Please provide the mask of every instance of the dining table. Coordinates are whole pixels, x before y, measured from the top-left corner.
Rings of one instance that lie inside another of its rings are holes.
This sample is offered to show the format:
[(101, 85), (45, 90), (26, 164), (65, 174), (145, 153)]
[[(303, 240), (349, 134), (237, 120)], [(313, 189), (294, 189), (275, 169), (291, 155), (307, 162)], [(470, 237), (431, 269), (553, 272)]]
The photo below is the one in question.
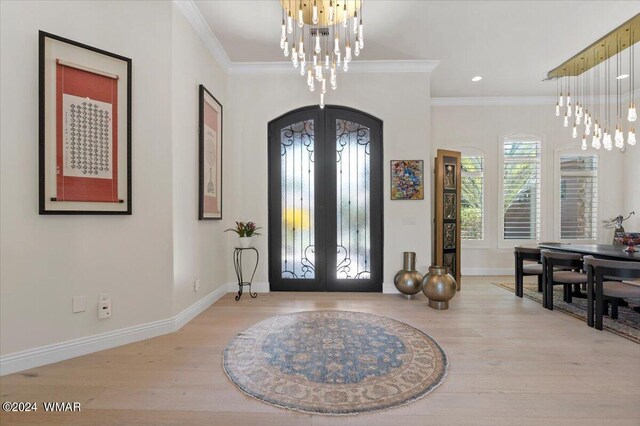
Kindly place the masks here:
[(626, 247), (621, 245), (603, 244), (545, 244), (543, 243), (538, 246), (545, 249), (576, 253), (584, 255), (591, 255), (597, 258), (622, 261), (633, 261), (640, 262), (640, 249), (632, 253), (625, 251)]
[[(543, 244), (538, 245), (541, 248), (565, 252), (578, 253), (582, 255), (590, 255), (598, 258), (619, 261), (623, 261), (640, 262), (640, 251), (630, 252), (626, 251), (626, 246), (605, 244)], [(589, 326), (594, 326), (601, 330), (602, 328), (602, 312), (598, 307), (602, 305), (602, 299), (594, 297), (593, 293), (602, 294), (602, 290), (597, 289), (598, 283), (594, 283), (596, 288), (588, 292), (588, 303), (587, 322)], [(640, 279), (627, 279), (622, 281), (627, 284), (636, 285), (640, 285)], [(638, 312), (638, 307), (634, 308)]]

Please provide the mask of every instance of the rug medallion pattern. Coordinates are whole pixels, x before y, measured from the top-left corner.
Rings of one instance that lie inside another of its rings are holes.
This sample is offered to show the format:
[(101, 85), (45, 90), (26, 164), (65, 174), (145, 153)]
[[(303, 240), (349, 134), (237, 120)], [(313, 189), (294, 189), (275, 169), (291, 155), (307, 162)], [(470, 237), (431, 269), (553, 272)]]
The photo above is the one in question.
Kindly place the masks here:
[(382, 410), (406, 404), (427, 394), (444, 380), (447, 368), (446, 355), (436, 342), (426, 334), (404, 323), (388, 318), (364, 313), (341, 311), (311, 311), (271, 317), (238, 334), (225, 349), (223, 364), (228, 377), (245, 393), (273, 405), (304, 412), (334, 415), (354, 414)]

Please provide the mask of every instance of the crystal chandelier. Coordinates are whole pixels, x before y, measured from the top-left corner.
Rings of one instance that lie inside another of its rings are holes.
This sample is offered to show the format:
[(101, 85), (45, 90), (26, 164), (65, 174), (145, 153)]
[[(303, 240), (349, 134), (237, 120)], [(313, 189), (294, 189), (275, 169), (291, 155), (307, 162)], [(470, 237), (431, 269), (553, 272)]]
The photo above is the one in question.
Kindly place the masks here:
[[(555, 115), (562, 118), (563, 127), (571, 127), (571, 136), (575, 139), (582, 133), (581, 150), (589, 149), (588, 139), (591, 138), (591, 148), (598, 150), (602, 147), (609, 151), (614, 148), (624, 149), (625, 145), (632, 146), (636, 144), (634, 123), (637, 119), (635, 100), (635, 44), (638, 40), (636, 36), (640, 31), (640, 14), (636, 16), (547, 74), (549, 78), (557, 80), (557, 102), (555, 106)], [(622, 69), (622, 58), (627, 52), (629, 57), (629, 69), (627, 74)], [(628, 79), (628, 103), (623, 104), (625, 79)], [(611, 74), (612, 63), (615, 59), (615, 77)], [(615, 97), (611, 88), (615, 83)]]
[(285, 57), (290, 57), (293, 67), (299, 70), (300, 75), (305, 78), (311, 92), (318, 90), (320, 94), (320, 108), (324, 108), (326, 91), (328, 84), (334, 91), (337, 87), (337, 73), (340, 68), (347, 72), (353, 55), (358, 56), (364, 47), (362, 10), (364, 0), (281, 0), (283, 10), (282, 14), (280, 46)]

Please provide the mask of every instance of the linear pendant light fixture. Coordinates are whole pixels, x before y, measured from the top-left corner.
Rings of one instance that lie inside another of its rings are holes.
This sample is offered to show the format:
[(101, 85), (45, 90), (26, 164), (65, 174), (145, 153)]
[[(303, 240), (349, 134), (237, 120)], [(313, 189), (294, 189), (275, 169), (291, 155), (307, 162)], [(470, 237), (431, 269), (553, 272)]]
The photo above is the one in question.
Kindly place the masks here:
[[(635, 96), (635, 45), (640, 38), (640, 13), (632, 18), (546, 74), (548, 79), (556, 79), (558, 99), (555, 108), (555, 115), (562, 118), (564, 127), (571, 127), (572, 138), (577, 138), (582, 133), (582, 149), (586, 150), (588, 146), (587, 139), (591, 137), (591, 147), (597, 149), (603, 148), (610, 150), (614, 147), (621, 149), (625, 148), (625, 128), (627, 133), (626, 144), (632, 146), (636, 144), (634, 123), (637, 119)], [(622, 103), (624, 85), (627, 79), (629, 84), (628, 95), (628, 106), (626, 110)], [(623, 69), (622, 58), (627, 52), (629, 57), (629, 66), (628, 73)], [(611, 62), (615, 59), (615, 76), (611, 72)], [(611, 86), (615, 82), (615, 99), (613, 98)], [(616, 105), (612, 121), (612, 105)]]
[(282, 14), (280, 46), (285, 57), (290, 57), (294, 68), (298, 69), (301, 76), (305, 77), (310, 91), (314, 92), (317, 84), (320, 95), (320, 108), (324, 108), (327, 85), (331, 86), (332, 90), (337, 89), (337, 74), (340, 67), (347, 73), (353, 55), (358, 56), (364, 47), (362, 11), (364, 0), (281, 0)]

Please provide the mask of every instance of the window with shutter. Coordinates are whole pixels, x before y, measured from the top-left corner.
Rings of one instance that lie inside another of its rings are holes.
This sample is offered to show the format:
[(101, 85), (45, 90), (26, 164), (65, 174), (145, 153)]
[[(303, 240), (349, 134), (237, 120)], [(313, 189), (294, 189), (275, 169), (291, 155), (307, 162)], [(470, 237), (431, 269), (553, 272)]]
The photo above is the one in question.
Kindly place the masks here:
[(461, 196), (461, 238), (464, 240), (484, 240), (484, 160), (482, 156), (463, 156), (461, 162), (462, 167)]
[(527, 138), (514, 138), (504, 139), (503, 147), (503, 240), (540, 240), (540, 197), (541, 141)]
[(560, 203), (560, 239), (565, 240), (595, 240), (597, 236), (597, 177), (598, 159), (596, 155), (582, 154), (560, 155), (560, 186), (559, 191)]

